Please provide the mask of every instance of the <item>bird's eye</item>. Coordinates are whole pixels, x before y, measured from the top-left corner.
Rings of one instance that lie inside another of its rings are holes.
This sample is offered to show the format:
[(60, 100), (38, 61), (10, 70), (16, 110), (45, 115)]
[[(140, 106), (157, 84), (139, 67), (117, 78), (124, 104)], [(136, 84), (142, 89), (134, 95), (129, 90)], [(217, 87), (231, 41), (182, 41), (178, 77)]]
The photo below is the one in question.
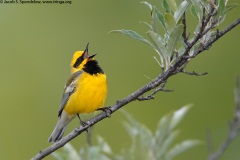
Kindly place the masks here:
[(75, 68), (76, 68), (81, 64), (84, 59), (84, 54), (82, 54), (76, 61), (73, 66)]

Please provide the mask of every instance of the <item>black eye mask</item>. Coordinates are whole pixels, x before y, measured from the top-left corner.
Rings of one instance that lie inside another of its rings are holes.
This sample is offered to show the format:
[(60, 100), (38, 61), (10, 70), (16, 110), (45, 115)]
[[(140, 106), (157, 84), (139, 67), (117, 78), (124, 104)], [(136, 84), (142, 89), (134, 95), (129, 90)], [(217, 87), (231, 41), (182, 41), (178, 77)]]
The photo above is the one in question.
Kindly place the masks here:
[(72, 66), (75, 68), (76, 68), (81, 64), (84, 59), (84, 54), (86, 53), (83, 53), (76, 61), (74, 65)]

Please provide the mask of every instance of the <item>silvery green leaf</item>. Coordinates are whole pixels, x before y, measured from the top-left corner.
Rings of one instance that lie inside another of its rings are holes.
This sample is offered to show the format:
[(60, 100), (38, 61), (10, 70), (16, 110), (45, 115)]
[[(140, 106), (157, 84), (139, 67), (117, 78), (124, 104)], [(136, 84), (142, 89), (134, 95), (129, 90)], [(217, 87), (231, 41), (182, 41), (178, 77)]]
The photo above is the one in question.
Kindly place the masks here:
[(164, 18), (162, 14), (159, 10), (156, 9), (155, 11), (157, 18), (158, 19), (160, 23), (163, 27), (165, 30), (166, 31), (167, 30), (165, 24)]
[(105, 152), (106, 153), (111, 154), (112, 152), (111, 148), (107, 142), (100, 136), (97, 136), (98, 145), (101, 151)]
[(152, 26), (148, 23), (143, 21), (138, 22), (141, 23), (142, 23), (146, 25), (149, 29), (150, 30), (152, 30)]
[(68, 144), (64, 145), (63, 149), (68, 153), (67, 155), (68, 159), (74, 160), (78, 160), (82, 158), (78, 155), (78, 153), (70, 143), (66, 143)]
[(159, 122), (155, 133), (156, 141), (156, 145), (158, 146), (162, 146), (164, 141), (166, 137), (169, 133), (171, 131), (170, 128), (171, 119), (173, 115), (171, 112), (170, 114), (168, 114), (162, 117)]
[(122, 29), (123, 30), (114, 30), (109, 32), (112, 33), (119, 33), (130, 37), (134, 39), (142, 42), (149, 45), (150, 46), (155, 49), (153, 45), (147, 40), (145, 39), (140, 35), (136, 32), (135, 31)]
[(145, 125), (141, 125), (140, 132), (141, 133), (140, 136), (141, 141), (142, 145), (143, 145), (147, 148), (151, 149), (151, 148), (153, 145), (153, 135), (149, 128), (148, 129)]
[(194, 5), (201, 5), (201, 0), (191, 0)]
[[(162, 159), (162, 156), (163, 158), (169, 148), (172, 144), (175, 139), (176, 139), (179, 134), (179, 131), (171, 131), (166, 137), (163, 142), (160, 146), (154, 146), (156, 147), (158, 151), (156, 152), (157, 156), (157, 159)], [(157, 136), (156, 138), (158, 138)]]
[(178, 56), (181, 56), (185, 51), (185, 47), (183, 46), (181, 46), (178, 50)]
[(194, 17), (198, 19), (196, 7), (197, 6), (191, 5), (191, 13)]
[(153, 32), (158, 33), (156, 22), (156, 13), (155, 12), (156, 8), (154, 6), (153, 8), (151, 18), (151, 22), (152, 30)]
[(93, 146), (89, 148), (88, 157), (89, 160), (93, 160), (98, 158), (99, 156), (100, 151), (98, 147), (97, 146)]
[(166, 159), (171, 160), (175, 157), (186, 151), (191, 148), (195, 147), (195, 146), (200, 144), (201, 142), (198, 140), (185, 140), (181, 142), (182, 143), (177, 144), (167, 152), (166, 157)]
[(152, 11), (153, 8), (151, 4), (146, 1), (144, 1), (140, 3), (144, 4)]
[(237, 3), (233, 3), (231, 4), (226, 6), (226, 8), (224, 14), (229, 11), (238, 6), (238, 4)]
[(182, 46), (177, 50), (178, 55), (173, 57), (172, 62), (176, 60), (178, 58), (176, 57), (180, 57), (185, 51), (185, 47), (183, 46)]
[(226, 14), (224, 14), (218, 18), (218, 22), (217, 25), (219, 25), (225, 20), (226, 16)]
[(137, 129), (133, 127), (131, 127), (133, 126), (126, 122), (122, 123), (124, 124), (124, 126), (128, 133), (131, 137), (132, 138), (138, 135), (139, 133), (138, 129)]
[(218, 7), (218, 12), (217, 13), (218, 17), (222, 17), (224, 12), (225, 12), (225, 0), (219, 0)]
[(210, 13), (210, 12), (212, 5), (209, 5), (211, 4), (207, 1), (203, 0), (199, 1), (201, 2), (201, 6), (200, 4), (201, 8), (205, 8), (207, 14)]
[(168, 3), (171, 8), (174, 12), (177, 10), (177, 5), (175, 0), (168, 0), (169, 3)]
[(54, 159), (59, 160), (64, 160), (63, 156), (61, 156), (58, 152), (55, 152), (51, 153), (51, 155), (52, 157), (53, 155)]
[(173, 57), (171, 62), (175, 61), (177, 58), (178, 57), (179, 57), (185, 52), (185, 48), (186, 47), (182, 46), (177, 50), (177, 54), (179, 54)]
[(181, 37), (183, 32), (183, 25), (181, 24), (177, 26), (174, 28), (174, 29), (170, 34), (170, 36), (167, 43), (167, 52), (169, 55), (167, 56), (171, 57), (175, 48)]
[(172, 14), (168, 13), (167, 12), (164, 16), (165, 24), (168, 31), (170, 34), (172, 32), (176, 25), (176, 23)]
[(209, 31), (201, 38), (201, 42), (204, 43), (205, 43), (212, 38), (212, 35), (216, 32), (214, 31)]
[(181, 107), (181, 108), (173, 113), (173, 116), (171, 120), (170, 126), (171, 130), (175, 128), (181, 121), (187, 112), (192, 106), (193, 105), (188, 105)]
[(183, 14), (186, 10), (189, 4), (186, 0), (184, 0), (178, 7), (174, 14), (174, 18), (177, 25), (178, 24), (180, 19), (181, 19)]
[[(195, 50), (195, 46), (194, 46), (190, 49), (189, 54), (189, 56), (192, 56), (193, 55)], [(200, 43), (199, 42), (199, 44), (200, 44)]]
[(162, 5), (166, 12), (167, 13), (171, 13), (171, 9), (170, 8), (167, 0), (163, 0)]
[[(112, 160), (110, 158), (103, 154), (100, 154), (97, 158), (97, 159), (102, 160)], [(94, 158), (94, 160), (95, 160), (95, 159)]]
[(200, 7), (196, 5), (191, 5), (191, 12), (194, 17), (200, 21), (201, 21), (202, 13), (202, 11)]
[(164, 45), (165, 43), (161, 36), (158, 34), (152, 31), (148, 31), (147, 34), (152, 42), (153, 42), (158, 51), (160, 52), (162, 57), (166, 60), (168, 55), (167, 52), (165, 45)]

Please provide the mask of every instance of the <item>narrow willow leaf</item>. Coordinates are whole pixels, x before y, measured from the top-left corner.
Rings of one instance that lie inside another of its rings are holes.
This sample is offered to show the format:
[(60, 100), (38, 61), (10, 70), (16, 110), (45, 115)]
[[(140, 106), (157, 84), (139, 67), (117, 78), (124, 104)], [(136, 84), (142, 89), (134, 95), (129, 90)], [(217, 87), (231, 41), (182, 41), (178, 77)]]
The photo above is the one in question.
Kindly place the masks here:
[(154, 142), (153, 138), (153, 134), (149, 128), (148, 128), (144, 125), (142, 125), (140, 129), (141, 129), (140, 132), (140, 137), (142, 145), (146, 148), (151, 149), (153, 149), (150, 147), (152, 147)]
[(186, 151), (191, 148), (195, 147), (195, 146), (200, 144), (201, 142), (198, 140), (184, 140), (184, 141), (176, 145), (168, 151), (166, 155), (166, 159), (171, 160), (175, 157)]
[(68, 156), (67, 155), (68, 158), (66, 159), (77, 160), (81, 159), (79, 155), (78, 154), (78, 153), (73, 146), (69, 143), (65, 144), (67, 145), (64, 145), (63, 149), (69, 154), (67, 154)]
[(190, 49), (189, 56), (192, 56), (193, 55), (195, 50), (195, 46), (194, 46)]
[(201, 5), (200, 1), (202, 0), (191, 0), (194, 5)]
[(186, 10), (189, 4), (186, 0), (184, 0), (178, 7), (175, 13), (174, 14), (174, 18), (176, 23), (178, 23), (180, 19), (181, 19), (183, 14)]
[(97, 156), (97, 159), (104, 160), (112, 160), (106, 156), (102, 154), (101, 155), (100, 154), (98, 158)]
[(99, 153), (100, 151), (98, 147), (90, 147), (89, 150), (88, 155), (88, 159), (92, 160), (93, 159), (97, 159), (99, 157)]
[(152, 11), (153, 8), (151, 4), (146, 1), (144, 1), (140, 3), (144, 4)]
[(165, 43), (161, 36), (158, 34), (152, 31), (148, 31), (147, 34), (152, 42), (153, 42), (157, 49), (161, 54), (162, 57), (166, 60), (168, 55), (167, 52), (165, 45), (164, 45)]
[(150, 30), (152, 30), (152, 26), (148, 23), (143, 21), (138, 22), (141, 23), (142, 23), (146, 25), (149, 29)]
[(156, 22), (156, 18), (155, 9), (157, 8), (153, 7), (151, 18), (151, 22), (152, 30), (153, 32), (158, 33)]
[(197, 6), (191, 5), (191, 14), (197, 19), (198, 19), (197, 14), (198, 14), (196, 8), (196, 7)]
[(202, 11), (202, 5), (205, 9), (207, 14), (208, 12), (209, 14), (211, 7), (210, 3), (205, 1), (206, 0), (201, 0), (200, 3), (202, 4), (198, 5), (201, 9)]
[(226, 14), (224, 14), (219, 17), (217, 25), (219, 25), (225, 20), (226, 16)]
[(122, 111), (122, 112), (126, 117), (128, 120), (129, 121), (124, 123), (124, 124), (127, 130), (130, 135), (133, 142), (134, 142), (136, 137), (140, 138), (142, 144), (143, 144), (148, 148), (150, 148), (152, 146), (153, 140), (152, 140), (153, 135), (150, 129), (148, 128), (144, 125), (140, 123), (132, 117), (131, 116), (130, 114), (123, 110)]
[(158, 146), (162, 146), (164, 141), (171, 130), (169, 129), (170, 127), (171, 119), (173, 115), (174, 114), (170, 113), (162, 117), (158, 123), (158, 124), (155, 134), (156, 139), (155, 142), (156, 140), (156, 145)]
[(214, 31), (208, 31), (201, 39), (200, 41), (203, 43), (205, 43), (212, 38), (212, 35), (216, 32)]
[(226, 10), (225, 10), (224, 14), (236, 7), (239, 5), (236, 3), (234, 3), (226, 6)]
[(179, 131), (175, 130), (177, 131), (171, 131), (170, 134), (166, 135), (168, 136), (166, 137), (161, 145), (154, 147), (158, 150), (156, 152), (157, 158), (157, 159), (161, 159), (167, 152), (167, 151), (172, 144), (175, 139), (176, 139), (179, 134)]
[(168, 57), (171, 57), (175, 48), (181, 37), (183, 32), (183, 25), (181, 24), (177, 26), (176, 26), (172, 32), (171, 31), (170, 36), (167, 43), (167, 53), (169, 54)]
[(200, 21), (201, 21), (202, 13), (202, 11), (200, 7), (196, 5), (192, 5), (191, 8), (191, 12), (194, 17)]
[(167, 13), (171, 13), (171, 9), (170, 8), (167, 0), (163, 0), (162, 5), (166, 12)]
[(53, 155), (54, 159), (59, 160), (64, 160), (63, 156), (61, 156), (58, 152), (55, 152), (51, 153), (51, 155), (52, 157)]
[(128, 124), (130, 123), (124, 122), (123, 124), (126, 130), (131, 137), (132, 138), (133, 138), (137, 135), (139, 134), (138, 130), (134, 128), (132, 128), (132, 125)]
[(173, 129), (179, 124), (187, 112), (191, 107), (193, 105), (187, 105), (180, 108), (180, 109), (174, 112), (173, 116), (171, 121), (170, 128)]
[(219, 0), (218, 7), (218, 12), (217, 13), (218, 17), (222, 17), (224, 12), (225, 12), (225, 0)]
[(177, 50), (178, 55), (174, 56), (171, 62), (175, 61), (177, 58), (178, 57), (179, 57), (185, 52), (185, 48), (186, 47), (182, 46)]
[(160, 23), (163, 27), (165, 30), (166, 31), (167, 30), (165, 24), (164, 18), (162, 14), (159, 10), (155, 9), (156, 16)]
[(98, 146), (100, 149), (100, 151), (110, 154), (112, 154), (112, 151), (110, 146), (101, 136), (97, 136)]
[(183, 46), (181, 46), (178, 50), (178, 56), (181, 56), (185, 51), (185, 47)]
[(168, 0), (169, 4), (169, 5), (174, 12), (177, 10), (177, 5), (175, 0)]
[(140, 35), (136, 32), (135, 31), (122, 29), (123, 30), (114, 30), (109, 32), (112, 33), (119, 33), (130, 37), (134, 39), (142, 42), (149, 45), (150, 46), (154, 49), (156, 49), (154, 47), (149, 41), (145, 39)]
[(168, 13), (167, 12), (164, 16), (164, 20), (165, 20), (166, 27), (170, 34), (172, 32), (176, 25), (176, 23), (172, 14)]

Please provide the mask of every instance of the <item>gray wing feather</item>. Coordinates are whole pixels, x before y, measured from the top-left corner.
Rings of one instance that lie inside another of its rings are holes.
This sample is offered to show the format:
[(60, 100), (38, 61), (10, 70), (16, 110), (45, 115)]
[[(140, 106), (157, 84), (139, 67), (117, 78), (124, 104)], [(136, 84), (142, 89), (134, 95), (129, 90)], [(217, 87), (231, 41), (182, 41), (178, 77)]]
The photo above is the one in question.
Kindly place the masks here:
[(65, 87), (64, 91), (60, 105), (59, 111), (58, 113), (58, 117), (60, 117), (65, 106), (68, 101), (70, 96), (74, 93), (76, 85), (77, 80), (80, 75), (81, 75), (83, 71), (81, 70), (79, 71), (78, 71), (72, 74), (70, 78), (69, 78)]

